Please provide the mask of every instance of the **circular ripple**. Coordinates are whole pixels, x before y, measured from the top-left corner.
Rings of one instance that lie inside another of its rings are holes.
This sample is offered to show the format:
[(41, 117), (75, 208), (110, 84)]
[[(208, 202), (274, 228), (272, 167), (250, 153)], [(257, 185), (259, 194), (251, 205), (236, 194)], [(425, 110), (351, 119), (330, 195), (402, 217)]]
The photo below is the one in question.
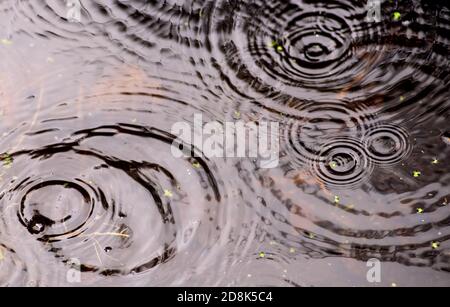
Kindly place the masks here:
[[(292, 19), (287, 26), (287, 31), (282, 36), (277, 51), (282, 54), (281, 59), (283, 64), (274, 76), (281, 76), (292, 85), (298, 85), (300, 81), (304, 87), (319, 86), (320, 83), (325, 83), (329, 87), (331, 78), (338, 75), (341, 79), (343, 74), (347, 72), (349, 67), (345, 65), (351, 65), (352, 52), (351, 47), (352, 38), (351, 35), (351, 29), (344, 19), (332, 13), (324, 12), (306, 12)], [(265, 70), (269, 74), (273, 73), (273, 70)]]
[(385, 124), (370, 130), (365, 134), (364, 139), (365, 147), (370, 159), (379, 166), (392, 166), (406, 159), (412, 150), (412, 143), (408, 134), (404, 129), (398, 126)]
[(374, 167), (370, 160), (362, 142), (357, 139), (343, 137), (335, 139), (324, 146), (316, 158), (311, 162), (311, 171), (315, 177), (323, 183), (328, 186), (339, 188), (349, 188), (354, 187), (369, 179)]
[(346, 135), (358, 138), (362, 137), (366, 132), (375, 122), (374, 115), (369, 113), (363, 106), (357, 106), (353, 107), (348, 103), (344, 101), (340, 102), (325, 102), (319, 103), (315, 102), (305, 103), (295, 109), (297, 115), (296, 118), (288, 120), (282, 127), (284, 140), (285, 150), (291, 162), (294, 166), (301, 167), (307, 165), (309, 161), (313, 161), (327, 143), (334, 138), (339, 136)]
[(55, 272), (64, 273), (48, 280), (49, 285), (67, 285), (64, 271), (75, 258), (81, 265), (82, 281), (91, 284), (112, 282), (117, 285), (119, 278), (132, 278), (134, 282), (157, 285), (179, 284), (196, 278), (198, 284), (219, 282), (222, 277), (209, 274), (207, 278), (193, 273), (199, 268), (215, 264), (222, 266), (226, 264), (219, 255), (227, 256), (224, 242), (230, 231), (239, 233), (241, 225), (239, 221), (229, 216), (244, 216), (242, 207), (225, 205), (227, 201), (222, 193), (236, 195), (234, 183), (227, 181), (229, 191), (224, 191), (217, 165), (228, 174), (236, 169), (222, 160), (210, 161), (200, 158), (175, 158), (170, 149), (176, 137), (169, 132), (173, 123), (181, 121), (189, 122), (193, 120), (193, 113), (203, 111), (204, 119), (211, 116), (213, 106), (186, 82), (182, 84), (148, 75), (144, 70), (122, 64), (118, 67), (104, 66), (101, 75), (88, 69), (81, 73), (59, 75), (54, 79), (39, 83), (35, 100), (42, 101), (37, 111), (22, 103), (18, 103), (21, 112), (14, 112), (15, 118), (8, 124), (0, 125), (3, 136), (1, 143), (3, 149), (2, 156), (0, 208), (6, 232), (23, 239), (23, 245), (40, 256), (35, 263), (26, 257), (25, 262), (30, 270), (50, 276)]
[[(359, 83), (359, 76), (374, 70), (384, 55), (378, 47), (363, 43), (365, 37), (375, 30), (376, 24), (362, 27), (355, 23), (355, 16), (363, 12), (363, 8), (350, 3), (304, 3), (300, 4), (282, 3), (270, 7), (270, 4), (255, 1), (247, 4), (236, 2), (234, 6), (226, 1), (217, 6), (213, 16), (217, 23), (213, 25), (219, 33), (217, 45), (222, 54), (217, 56), (222, 73), (230, 77), (233, 73), (238, 77), (233, 79), (234, 89), (240, 90), (242, 94), (254, 98), (271, 97), (281, 93), (299, 97), (299, 91), (305, 92), (310, 89), (328, 92), (345, 91)], [(248, 85), (241, 85), (243, 80)]]
[[(11, 191), (11, 201), (20, 203), (18, 214), (19, 221), (28, 231), (40, 241), (52, 245), (56, 256), (64, 259), (79, 258), (85, 271), (93, 271), (105, 275), (115, 274), (122, 275), (150, 270), (172, 258), (176, 250), (177, 226), (173, 215), (170, 198), (164, 196), (165, 190), (160, 184), (165, 184), (167, 190), (182, 193), (168, 169), (153, 163), (127, 161), (111, 156), (106, 156), (95, 150), (76, 148), (76, 142), (71, 144), (61, 144), (29, 152), (33, 159), (40, 159), (39, 168), (52, 171), (33, 172), (24, 179), (18, 178), (19, 184), (14, 186)], [(112, 128), (105, 127), (78, 133), (84, 136), (86, 142)], [(146, 230), (153, 234), (150, 240), (143, 235), (140, 225), (134, 223), (138, 210), (141, 218), (145, 218)], [(125, 259), (114, 258), (114, 254), (124, 256), (121, 252), (128, 247), (132, 249), (138, 247), (140, 252)], [(76, 156), (77, 164), (73, 169), (65, 169), (63, 173), (51, 165), (69, 165)], [(130, 129), (119, 129), (123, 134), (132, 136), (140, 132)], [(156, 133), (149, 133), (149, 137), (159, 138), (167, 140), (163, 134)], [(121, 187), (134, 186), (134, 193), (130, 195)], [(101, 183), (103, 178), (108, 178), (108, 186)], [(71, 152), (72, 156), (64, 155), (67, 151)], [(19, 166), (24, 161), (16, 161)]]
[[(117, 114), (113, 108), (106, 111), (96, 111), (104, 116), (89, 125), (84, 118), (70, 117), (63, 120), (72, 133), (63, 132), (54, 125), (62, 120), (47, 121), (43, 120), (22, 139), (19, 146), (14, 142), (4, 144), (5, 148), (11, 147), (18, 151), (9, 151), (8, 156), (12, 163), (2, 172), (4, 193), (0, 195), (1, 207), (3, 211), (10, 213), (4, 221), (8, 232), (21, 235), (27, 247), (33, 245), (38, 241), (42, 256), (49, 255), (68, 268), (73, 258), (80, 262), (82, 273), (91, 273), (89, 283), (106, 282), (105, 276), (123, 277), (143, 274), (151, 284), (174, 284), (192, 276), (192, 270), (205, 261), (212, 263), (219, 259), (205, 254), (205, 248), (216, 253), (224, 247), (219, 239), (225, 232), (220, 231), (224, 225), (230, 229), (238, 230), (227, 221), (231, 210), (240, 210), (236, 207), (214, 205), (224, 202), (215, 164), (201, 158), (174, 158), (170, 148), (176, 137), (163, 130), (136, 124), (106, 124), (98, 126), (100, 121), (106, 122)], [(38, 116), (43, 119), (54, 115), (55, 109), (48, 108)], [(54, 284), (66, 284), (65, 278), (63, 274), (52, 280)], [(127, 112), (134, 115), (135, 111), (127, 98)], [(181, 265), (187, 269), (182, 278), (179, 269)], [(72, 131), (81, 125), (86, 129)], [(157, 123), (160, 118), (156, 117), (150, 122)], [(82, 274), (82, 280), (86, 281), (87, 275)], [(33, 269), (37, 263), (28, 263)], [(111, 104), (118, 107), (115, 99)], [(198, 241), (204, 242), (200, 246), (196, 245)], [(191, 261), (194, 256), (198, 261)]]
[(65, 235), (73, 234), (85, 224), (93, 213), (94, 205), (89, 193), (79, 184), (73, 182), (53, 180), (40, 183), (30, 187), (25, 193), (21, 201), (19, 216), (20, 222), (27, 228), (30, 233), (35, 234), (45, 233), (44, 239), (53, 241)]
[[(7, 230), (24, 242), (26, 249), (36, 243), (56, 260), (66, 264), (72, 257), (81, 258), (83, 272), (99, 273), (104, 280), (118, 281), (102, 275), (124, 275), (128, 284), (137, 274), (146, 284), (189, 284), (196, 277), (199, 284), (216, 284), (230, 264), (240, 263), (236, 256), (251, 249), (257, 239), (274, 238), (282, 243), (272, 253), (263, 253), (262, 261), (276, 261), (286, 255), (280, 263), (302, 264), (298, 253), (307, 256), (306, 266), (317, 264), (313, 259), (350, 258), (362, 261), (375, 257), (394, 264), (449, 271), (446, 251), (448, 238), (446, 209), (448, 180), (443, 175), (433, 182), (428, 175), (420, 178), (431, 183), (419, 188), (416, 180), (398, 181), (398, 169), (382, 169), (377, 182), (386, 182), (388, 192), (374, 193), (372, 188), (348, 189), (361, 183), (362, 164), (370, 171), (375, 163), (362, 137), (376, 130), (352, 102), (375, 103), (374, 98), (380, 98), (383, 109), (379, 116), (403, 124), (408, 120), (422, 128), (429, 118), (448, 114), (448, 9), (440, 12), (421, 7), (410, 14), (409, 2), (383, 3), (385, 23), (376, 26), (363, 23), (366, 3), (351, 1), (193, 1), (171, 0), (161, 2), (123, 1), (84, 1), (83, 22), (70, 24), (65, 21), (64, 3), (51, 0), (37, 3), (20, 1), (0, 6), (16, 17), (10, 21), (18, 31), (36, 37), (60, 50), (71, 50), (74, 57), (85, 56), (89, 61), (77, 63), (82, 69), (105, 67), (91, 58), (119, 57), (120, 63), (137, 58), (158, 63), (158, 68), (150, 70), (162, 78), (163, 86), (146, 87), (147, 79), (133, 87), (121, 86), (106, 80), (100, 96), (95, 89), (84, 102), (87, 115), (76, 112), (71, 99), (59, 97), (71, 86), (53, 81), (56, 90), (46, 96), (37, 121), (32, 120), (31, 129), (13, 129), (30, 123), (29, 105), (19, 102), (20, 113), (9, 110), (11, 124), (1, 128), (10, 136), (1, 140), (7, 153), (1, 182), (0, 209), (14, 215), (2, 215)], [(173, 160), (168, 151), (168, 128), (162, 115), (170, 113), (177, 121), (191, 116), (190, 112), (182, 112), (180, 106), (202, 101), (198, 92), (200, 84), (207, 86), (209, 94), (201, 93), (207, 102), (197, 109), (223, 111), (224, 97), (234, 96), (235, 92), (251, 98), (269, 97), (259, 103), (278, 113), (279, 104), (288, 104), (291, 109), (284, 113), (296, 120), (287, 125), (287, 149), (297, 164), (310, 166), (321, 185), (311, 179), (311, 172), (284, 173), (284, 169), (267, 170), (256, 180), (235, 180), (259, 175), (261, 171), (241, 163), (238, 176), (229, 164), (207, 161)], [(395, 150), (401, 142), (389, 135), (376, 138), (369, 147), (391, 163), (397, 160)], [(292, 96), (313, 102), (325, 108), (297, 113), (289, 102)], [(253, 207), (252, 213), (261, 212), (261, 223), (247, 220), (240, 225), (244, 207)], [(9, 259), (25, 259), (27, 270), (38, 266), (45, 267), (17, 254), (5, 253)], [(324, 186), (348, 188), (339, 194), (340, 203)], [(402, 22), (392, 22), (388, 8), (402, 12)], [(166, 98), (167, 86), (175, 74), (183, 81), (170, 85), (172, 99)], [(408, 185), (409, 193), (398, 193), (397, 184)], [(100, 76), (91, 71), (87, 89)], [(136, 123), (150, 123), (167, 129), (157, 130)], [(440, 250), (432, 250), (431, 240), (442, 243)], [(447, 174), (442, 157), (436, 168)], [(342, 105), (324, 102), (346, 98)], [(43, 62), (50, 47), (46, 53), (30, 62)], [(224, 194), (237, 198), (223, 204)], [(302, 282), (314, 280), (309, 274), (301, 276)], [(23, 266), (7, 265), (23, 274)], [(184, 63), (179, 54), (193, 56)], [(179, 72), (187, 66), (192, 69), (189, 74)], [(417, 207), (426, 211), (418, 218)], [(223, 180), (227, 182), (227, 191), (222, 191)], [(123, 82), (121, 70), (114, 73)], [(18, 47), (19, 41), (7, 34)], [(164, 70), (170, 65), (173, 75)], [(198, 263), (211, 265), (213, 271)]]
[[(61, 41), (68, 45), (74, 43), (73, 48), (105, 48), (105, 51), (115, 47), (114, 56), (122, 58), (127, 55), (143, 61), (151, 60), (147, 53), (153, 49), (161, 39), (170, 39), (189, 46), (202, 44), (197, 36), (202, 30), (199, 24), (200, 17), (207, 1), (188, 2), (175, 0), (142, 2), (138, 0), (126, 1), (122, 0), (112, 1), (71, 1), (75, 4), (79, 2), (80, 15), (78, 20), (71, 18), (71, 12), (69, 4), (64, 1), (46, 0), (38, 2), (30, 2), (18, 1), (5, 9), (11, 16), (11, 29), (17, 31), (22, 30), (29, 34), (35, 35)], [(91, 40), (92, 36), (96, 36), (96, 40)], [(24, 20), (28, 22), (20, 22)]]

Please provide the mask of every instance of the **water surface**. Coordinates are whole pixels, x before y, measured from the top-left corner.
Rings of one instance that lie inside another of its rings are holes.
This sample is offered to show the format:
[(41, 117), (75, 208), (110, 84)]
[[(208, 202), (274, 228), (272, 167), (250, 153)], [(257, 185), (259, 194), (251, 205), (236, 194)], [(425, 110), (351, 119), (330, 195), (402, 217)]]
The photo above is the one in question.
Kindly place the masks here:
[[(148, 286), (450, 286), (450, 210), (449, 203), (450, 103), (450, 10), (444, 1), (382, 1), (381, 22), (367, 22), (366, 1), (234, 0), (81, 0), (81, 21), (69, 22), (65, 0), (0, 0), (0, 286), (130, 285)], [(280, 166), (265, 170), (252, 158), (175, 158), (171, 153), (172, 125), (177, 122), (193, 123), (194, 114), (202, 114), (205, 122), (276, 122), (280, 124)], [(382, 283), (370, 284), (366, 278), (368, 260), (375, 258), (382, 262)], [(81, 284), (71, 283), (66, 274), (75, 267), (81, 268)]]

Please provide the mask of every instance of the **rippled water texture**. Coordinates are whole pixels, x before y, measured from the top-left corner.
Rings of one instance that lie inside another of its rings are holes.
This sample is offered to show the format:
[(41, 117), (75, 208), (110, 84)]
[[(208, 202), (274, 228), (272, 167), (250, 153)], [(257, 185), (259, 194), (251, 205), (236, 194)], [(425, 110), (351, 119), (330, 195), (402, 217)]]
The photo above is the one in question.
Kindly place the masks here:
[[(367, 21), (366, 1), (236, 0), (82, 0), (80, 21), (70, 22), (67, 18), (68, 8), (63, 0), (0, 0), (0, 285), (38, 286), (73, 285), (74, 270), (81, 269), (81, 285), (226, 286), (368, 286), (366, 262), (374, 257), (382, 261), (382, 286), (450, 286), (450, 163), (450, 90), (450, 9), (444, 1), (382, 1), (380, 22)], [(280, 166), (263, 170), (252, 158), (175, 158), (171, 153), (173, 123), (183, 121), (189, 123), (201, 112), (204, 121), (272, 121), (280, 123)]]

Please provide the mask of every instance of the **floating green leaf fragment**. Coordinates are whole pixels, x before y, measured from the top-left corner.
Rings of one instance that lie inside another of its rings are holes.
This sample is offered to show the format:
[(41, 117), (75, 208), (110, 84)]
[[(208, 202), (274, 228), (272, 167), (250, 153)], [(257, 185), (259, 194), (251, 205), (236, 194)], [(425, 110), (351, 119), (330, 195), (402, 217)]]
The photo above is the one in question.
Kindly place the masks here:
[(12, 167), (13, 159), (10, 154), (6, 153), (0, 156), (0, 160), (2, 160), (3, 166), (4, 168), (8, 168), (7, 169)]
[(9, 46), (13, 44), (14, 43), (10, 40), (6, 39), (1, 39), (1, 43), (4, 45)]
[(340, 203), (340, 197), (339, 196), (335, 196), (334, 198), (334, 202), (336, 203)]
[(435, 158), (432, 160), (432, 164), (435, 165), (439, 164), (439, 160)]
[(201, 166), (199, 162), (197, 161), (196, 161), (192, 163), (192, 166), (197, 169), (199, 169)]
[(241, 117), (241, 113), (239, 111), (235, 111), (234, 114), (234, 118), (236, 119), (240, 119)]
[(284, 51), (284, 47), (281, 45), (276, 41), (271, 41), (273, 42), (269, 45), (274, 48), (275, 48), (277, 52), (281, 52), (280, 53)]
[(173, 197), (173, 193), (169, 190), (165, 189), (167, 190), (164, 190), (164, 196), (169, 198)]
[(395, 21), (399, 21), (401, 18), (401, 13), (397, 11), (393, 13), (393, 18)]
[(432, 245), (431, 245), (433, 249), (439, 249), (440, 247), (440, 243), (438, 242), (432, 242)]
[(420, 214), (424, 213), (424, 209), (422, 208), (417, 208), (417, 213)]
[(330, 162), (329, 166), (333, 169), (334, 169), (338, 166), (336, 162), (332, 161), (333, 162)]
[(419, 171), (413, 171), (413, 177), (417, 178), (421, 176), (423, 174)]
[(259, 255), (260, 258), (265, 258), (265, 256), (266, 256), (264, 252), (260, 252)]

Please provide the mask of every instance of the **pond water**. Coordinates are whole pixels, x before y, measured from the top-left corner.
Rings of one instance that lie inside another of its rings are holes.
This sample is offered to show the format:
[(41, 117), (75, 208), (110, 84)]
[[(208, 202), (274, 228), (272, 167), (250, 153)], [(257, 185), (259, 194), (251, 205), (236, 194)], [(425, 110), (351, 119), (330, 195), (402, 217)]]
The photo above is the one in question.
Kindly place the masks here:
[[(450, 128), (449, 121), (450, 109), (450, 9), (444, 1), (381, 1), (379, 10), (371, 13), (366, 1), (266, 0), (70, 0), (0, 0), (0, 286), (76, 286), (111, 285), (152, 286), (450, 286)], [(208, 157), (194, 142), (185, 144), (200, 154), (188, 158), (173, 155), (173, 125), (181, 122), (192, 125), (200, 113), (204, 123), (277, 123), (279, 143), (278, 160), (265, 168), (256, 157)], [(372, 284), (366, 274), (379, 259), (381, 279)]]

